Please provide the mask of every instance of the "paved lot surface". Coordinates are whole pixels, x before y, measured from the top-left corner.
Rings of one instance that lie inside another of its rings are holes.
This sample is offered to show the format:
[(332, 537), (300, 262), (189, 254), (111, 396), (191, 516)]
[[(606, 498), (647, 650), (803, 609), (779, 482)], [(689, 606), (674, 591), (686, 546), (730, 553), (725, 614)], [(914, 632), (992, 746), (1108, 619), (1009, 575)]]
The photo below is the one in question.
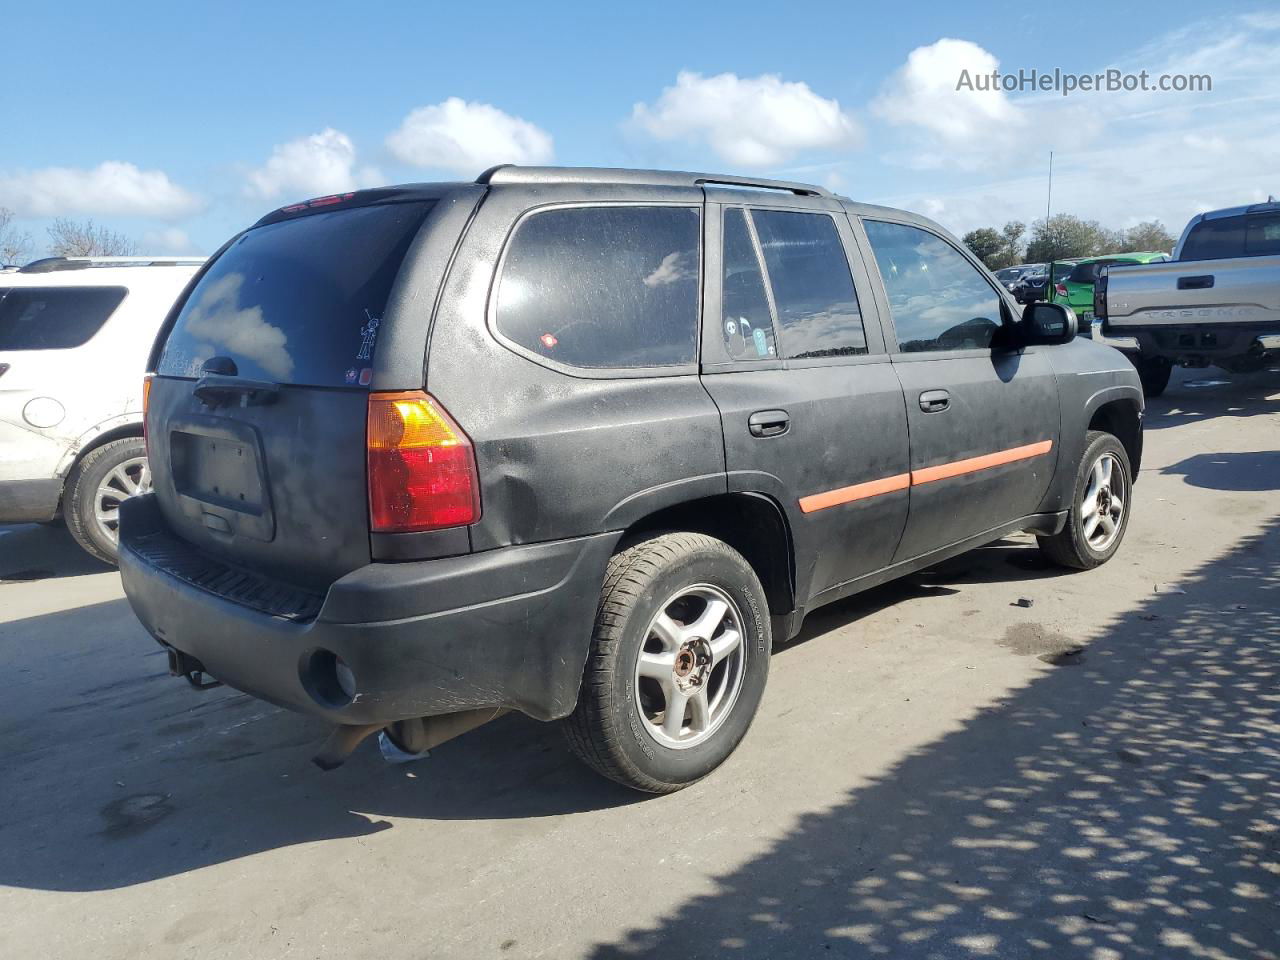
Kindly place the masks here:
[(1012, 539), (813, 615), (800, 639), (778, 652), (761, 714), (740, 751), (717, 775), (679, 795), (645, 800), (594, 778), (561, 749), (555, 729), (510, 716), (407, 766), (386, 765), (368, 745), (342, 770), (324, 775), (308, 764), (323, 728), (225, 689), (199, 694), (165, 675), (164, 659), (133, 619), (115, 576), (81, 555), (61, 530), (31, 526), (0, 529), (0, 956), (56, 958), (223, 957), (715, 957), (1276, 958), (1280, 947), (1280, 372), (1198, 387), (1186, 373), (1149, 410), (1146, 455), (1127, 541), (1111, 565), (1084, 575), (1044, 569), (1029, 539)]

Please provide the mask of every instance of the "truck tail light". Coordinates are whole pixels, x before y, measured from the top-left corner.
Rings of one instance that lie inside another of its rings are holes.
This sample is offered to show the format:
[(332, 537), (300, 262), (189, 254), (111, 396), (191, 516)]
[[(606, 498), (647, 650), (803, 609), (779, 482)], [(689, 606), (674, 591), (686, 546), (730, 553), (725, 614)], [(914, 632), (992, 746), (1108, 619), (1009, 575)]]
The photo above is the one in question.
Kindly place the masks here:
[(1106, 300), (1108, 284), (1108, 274), (1105, 267), (1096, 279), (1094, 286), (1093, 309), (1095, 317), (1098, 321), (1105, 320), (1107, 315), (1107, 305)]
[(467, 436), (437, 401), (422, 391), (370, 394), (368, 405), (367, 462), (371, 531), (381, 533), (423, 531), (476, 523), (480, 515), (479, 480), (473, 448)]
[(144, 377), (142, 388), (142, 424), (144, 443), (148, 459), (150, 460), (148, 420), (149, 402), (149, 396), (152, 383), (152, 375), (149, 374)]

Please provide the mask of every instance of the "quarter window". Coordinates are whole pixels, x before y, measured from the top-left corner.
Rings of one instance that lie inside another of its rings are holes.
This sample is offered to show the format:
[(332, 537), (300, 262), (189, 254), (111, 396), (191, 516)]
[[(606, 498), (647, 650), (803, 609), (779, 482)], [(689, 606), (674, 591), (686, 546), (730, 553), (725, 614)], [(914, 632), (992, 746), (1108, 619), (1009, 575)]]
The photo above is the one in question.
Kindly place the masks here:
[(533, 214), (520, 225), (508, 249), (497, 289), (495, 322), (499, 332), (519, 346), (549, 360), (584, 368), (656, 367), (694, 363), (696, 356), (699, 291), (699, 211), (691, 207), (612, 206), (553, 209)]
[(752, 217), (766, 264), (777, 314), (782, 355), (792, 359), (864, 354), (868, 351), (864, 327), (848, 261), (833, 220), (828, 215), (769, 210), (753, 210)]
[(1001, 323), (1001, 300), (993, 288), (971, 263), (943, 239), (914, 226), (869, 220), (863, 222), (887, 293), (900, 351), (913, 352), (989, 348)]
[(740, 208), (727, 208), (724, 213), (722, 311), (722, 330), (727, 351), (734, 360), (769, 359), (777, 356), (776, 343), (771, 313), (759, 259), (748, 226), (744, 211)]
[(98, 332), (127, 295), (124, 287), (62, 287), (52, 288), (30, 287), (0, 288), (0, 350), (13, 351), (69, 349), (83, 345)]

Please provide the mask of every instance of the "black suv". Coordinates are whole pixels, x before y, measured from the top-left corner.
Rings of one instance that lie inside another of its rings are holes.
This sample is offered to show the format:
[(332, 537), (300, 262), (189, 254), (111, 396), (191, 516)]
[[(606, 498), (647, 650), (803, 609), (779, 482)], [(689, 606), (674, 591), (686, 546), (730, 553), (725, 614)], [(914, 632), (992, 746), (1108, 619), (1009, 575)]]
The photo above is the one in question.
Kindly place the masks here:
[(120, 564), (129, 600), (180, 676), (215, 679), (337, 725), (321, 763), (337, 763), (365, 735), (385, 728), (392, 744), (413, 753), (508, 708), (563, 725), (574, 751), (603, 774), (642, 791), (673, 791), (706, 775), (728, 756), (747, 731), (765, 688), (771, 645), (796, 635), (805, 612), (1017, 531), (1033, 531), (1051, 560), (1082, 569), (1107, 561), (1122, 540), (1141, 451), (1143, 397), (1136, 373), (1114, 349), (1075, 338), (1075, 319), (1064, 306), (1035, 303), (1024, 312), (963, 245), (927, 219), (856, 203), (807, 185), (684, 173), (498, 166), (474, 182), (412, 185), (321, 198), (275, 211), (223, 246), (176, 304), (150, 358), (146, 423), (154, 490), (122, 508)]

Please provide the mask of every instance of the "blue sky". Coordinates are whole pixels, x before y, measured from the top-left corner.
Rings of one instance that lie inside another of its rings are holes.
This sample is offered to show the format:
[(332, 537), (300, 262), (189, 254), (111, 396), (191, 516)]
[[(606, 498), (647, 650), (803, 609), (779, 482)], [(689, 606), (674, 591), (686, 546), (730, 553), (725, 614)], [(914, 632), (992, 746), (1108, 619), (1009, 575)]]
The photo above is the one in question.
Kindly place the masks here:
[[(4, 12), (6, 95), (0, 99), (0, 206), (11, 209), (40, 252), (51, 216), (87, 217), (137, 238), (148, 252), (207, 252), (264, 212), (291, 200), (356, 185), (473, 177), (488, 161), (549, 159), (562, 164), (642, 165), (793, 177), (828, 184), (855, 198), (916, 208), (955, 230), (1043, 216), (1046, 153), (1055, 150), (1054, 208), (1123, 226), (1158, 216), (1176, 233), (1194, 211), (1280, 195), (1280, 15), (1264, 4), (1174, 2), (1155, 4), (854, 4), (690, 6), (649, 3), (631, 13), (584, 5), (273, 4), (22, 4)], [(992, 69), (1206, 71), (1215, 79), (1210, 93), (978, 94), (953, 90), (960, 69)]]

